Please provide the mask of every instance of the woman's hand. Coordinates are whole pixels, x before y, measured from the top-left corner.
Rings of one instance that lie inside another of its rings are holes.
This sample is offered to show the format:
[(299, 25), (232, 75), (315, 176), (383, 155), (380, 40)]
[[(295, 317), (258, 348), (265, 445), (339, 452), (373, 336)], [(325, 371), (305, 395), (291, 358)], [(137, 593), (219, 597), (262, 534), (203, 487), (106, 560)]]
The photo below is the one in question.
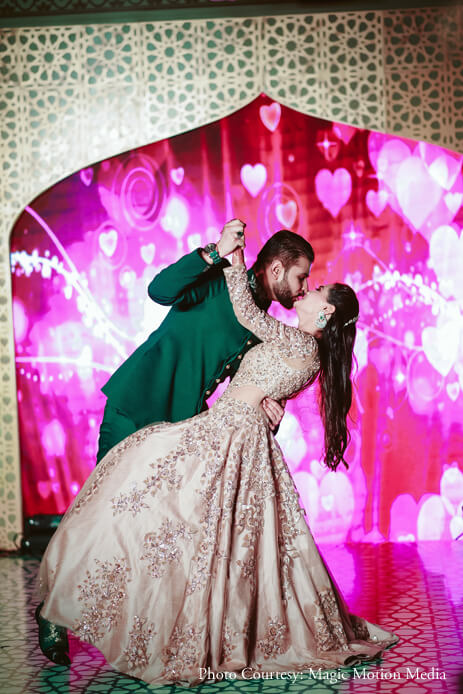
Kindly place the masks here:
[(286, 400), (276, 401), (269, 397), (265, 397), (261, 402), (261, 406), (268, 418), (271, 430), (275, 432), (278, 428), (285, 412)]
[(232, 265), (245, 265), (244, 254), (243, 248), (240, 247), (233, 252), (232, 261)]

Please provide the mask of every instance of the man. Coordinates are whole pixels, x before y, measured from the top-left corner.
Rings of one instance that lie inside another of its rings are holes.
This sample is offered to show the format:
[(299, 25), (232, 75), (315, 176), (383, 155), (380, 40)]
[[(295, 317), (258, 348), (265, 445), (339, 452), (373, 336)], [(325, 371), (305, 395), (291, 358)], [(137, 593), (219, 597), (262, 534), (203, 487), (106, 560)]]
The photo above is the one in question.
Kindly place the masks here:
[[(229, 262), (223, 259), (239, 246), (244, 246), (244, 223), (235, 219), (225, 224), (218, 242), (192, 252), (162, 271), (153, 279), (148, 288), (149, 295), (156, 303), (173, 306), (162, 324), (149, 337), (117, 370), (102, 389), (107, 399), (99, 440), (98, 461), (119, 441), (146, 425), (158, 421), (176, 422), (192, 416), (207, 408), (206, 400), (225, 377), (234, 375), (245, 352), (260, 341), (239, 324), (233, 312), (222, 270)], [(249, 275), (257, 303), (265, 311), (273, 300), (290, 309), (296, 300), (304, 294), (314, 255), (311, 245), (300, 236), (290, 231), (283, 230), (278, 232), (263, 246)], [(281, 405), (267, 398), (263, 406), (273, 427), (279, 424), (283, 413)]]
[[(235, 219), (225, 224), (218, 242), (192, 252), (159, 273), (148, 286), (149, 296), (158, 303), (173, 306), (162, 323), (149, 337), (117, 370), (102, 389), (107, 398), (99, 439), (98, 461), (116, 444), (145, 425), (160, 421), (176, 422), (193, 416), (206, 408), (206, 400), (221, 381), (234, 375), (245, 352), (261, 341), (236, 320), (222, 270), (228, 263), (225, 257), (244, 244), (244, 223)], [(272, 236), (260, 251), (253, 267), (247, 273), (257, 304), (265, 311), (275, 299), (286, 308), (291, 308), (296, 300), (304, 294), (314, 255), (311, 245), (299, 235), (283, 229)], [(70, 665), (66, 628), (51, 623), (41, 617), (39, 604), (35, 614), (39, 629), (39, 643), (44, 655), (57, 664)], [(277, 427), (283, 415), (283, 409), (279, 403), (266, 397), (263, 406), (273, 428)]]

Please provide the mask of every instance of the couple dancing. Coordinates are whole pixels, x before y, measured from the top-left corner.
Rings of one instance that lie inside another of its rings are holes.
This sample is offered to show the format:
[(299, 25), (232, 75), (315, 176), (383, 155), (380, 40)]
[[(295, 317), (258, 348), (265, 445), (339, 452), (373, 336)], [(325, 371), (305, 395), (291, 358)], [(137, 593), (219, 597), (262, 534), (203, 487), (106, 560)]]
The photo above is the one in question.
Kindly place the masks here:
[[(151, 683), (197, 684), (209, 673), (230, 673), (239, 678), (256, 673), (302, 672), (315, 668), (336, 668), (374, 659), (398, 637), (361, 618), (351, 615), (318, 551), (304, 517), (292, 478), (272, 431), (283, 416), (280, 403), (319, 379), (321, 412), (325, 428), (325, 462), (333, 471), (342, 461), (349, 437), (346, 422), (352, 395), (350, 375), (359, 304), (352, 289), (340, 283), (305, 291), (314, 251), (303, 238), (289, 231), (278, 231), (262, 249), (252, 270), (247, 272), (244, 263), (244, 224), (236, 219), (225, 225), (219, 243), (189, 254), (160, 273), (148, 287), (152, 299), (173, 306), (163, 324), (118, 370), (104, 388), (108, 401), (100, 434), (100, 461), (62, 521), (44, 554), (39, 575), (43, 606), (36, 614), (42, 634), (49, 638), (42, 650), (56, 662), (65, 662), (67, 643), (65, 627), (97, 647), (116, 669)], [(290, 327), (269, 316), (265, 311), (273, 299), (290, 308), (294, 301), (300, 327)], [(239, 367), (224, 394), (206, 411), (204, 401), (218, 381), (234, 372), (237, 363)], [(221, 259), (232, 253), (232, 265)]]

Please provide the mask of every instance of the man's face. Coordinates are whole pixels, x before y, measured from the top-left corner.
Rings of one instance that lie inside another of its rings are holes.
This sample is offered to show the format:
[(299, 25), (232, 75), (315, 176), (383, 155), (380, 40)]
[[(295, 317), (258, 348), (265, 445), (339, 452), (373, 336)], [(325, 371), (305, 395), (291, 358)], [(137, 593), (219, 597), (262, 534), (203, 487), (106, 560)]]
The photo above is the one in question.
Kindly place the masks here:
[(311, 265), (309, 261), (305, 256), (301, 256), (296, 262), (281, 273), (281, 279), (276, 281), (273, 286), (273, 290), (276, 300), (285, 308), (289, 309), (293, 307), (295, 301), (304, 296), (307, 290), (307, 279), (310, 273)]

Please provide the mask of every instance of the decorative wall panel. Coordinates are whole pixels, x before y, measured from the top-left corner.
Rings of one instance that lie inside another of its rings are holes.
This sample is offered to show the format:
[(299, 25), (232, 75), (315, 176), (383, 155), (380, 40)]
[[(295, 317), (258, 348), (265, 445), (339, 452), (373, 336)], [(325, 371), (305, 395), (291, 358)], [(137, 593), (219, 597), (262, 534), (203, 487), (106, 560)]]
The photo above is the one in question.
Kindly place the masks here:
[(386, 89), (386, 126), (388, 130), (418, 139), (426, 139), (461, 151), (463, 140), (463, 61), (463, 37), (462, 8), (455, 8), (446, 8), (442, 11), (431, 8), (427, 10), (410, 10), (405, 14), (399, 11), (385, 12), (383, 17), (384, 39), (384, 74)]
[(427, 140), (459, 150), (463, 139), (463, 70), (462, 9), (445, 7), (419, 10), (330, 13), (271, 17), (11, 29), (0, 32), (0, 356), (0, 546), (12, 548), (22, 528), (19, 468), (9, 254), (9, 237), (15, 218), (29, 201), (53, 183), (87, 164), (220, 118), (246, 104), (263, 91), (271, 97), (302, 112), (374, 129)]

